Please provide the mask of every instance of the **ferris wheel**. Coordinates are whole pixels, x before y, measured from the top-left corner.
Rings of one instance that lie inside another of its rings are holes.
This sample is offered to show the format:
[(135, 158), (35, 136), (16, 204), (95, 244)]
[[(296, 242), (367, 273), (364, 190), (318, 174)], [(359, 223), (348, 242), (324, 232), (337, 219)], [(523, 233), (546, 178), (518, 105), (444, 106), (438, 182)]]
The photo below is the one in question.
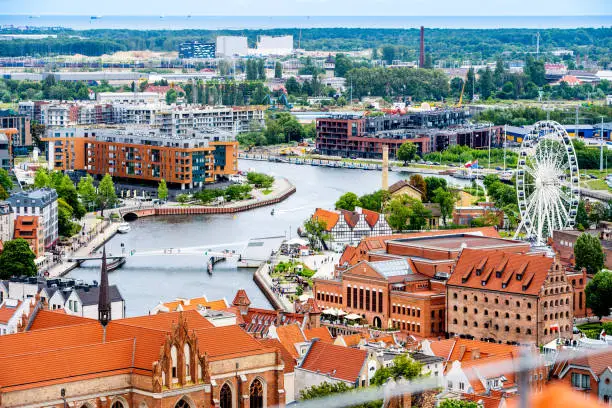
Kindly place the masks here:
[(547, 239), (552, 236), (554, 230), (574, 228), (579, 200), (579, 169), (574, 147), (569, 136), (565, 130), (559, 123), (552, 121), (542, 121), (535, 124), (533, 129), (524, 138), (521, 145), (518, 160), (516, 179), (516, 188), (521, 221), (515, 233), (515, 239), (522, 231), (526, 233), (527, 238), (541, 244), (546, 244)]

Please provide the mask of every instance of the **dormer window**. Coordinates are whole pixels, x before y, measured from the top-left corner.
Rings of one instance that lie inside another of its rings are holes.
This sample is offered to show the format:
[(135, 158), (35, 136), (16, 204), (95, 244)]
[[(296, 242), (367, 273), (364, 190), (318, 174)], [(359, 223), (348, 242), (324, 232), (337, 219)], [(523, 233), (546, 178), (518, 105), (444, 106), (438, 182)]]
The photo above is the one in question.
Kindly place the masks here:
[(496, 278), (501, 278), (502, 274), (502, 272), (500, 271), (496, 271)]

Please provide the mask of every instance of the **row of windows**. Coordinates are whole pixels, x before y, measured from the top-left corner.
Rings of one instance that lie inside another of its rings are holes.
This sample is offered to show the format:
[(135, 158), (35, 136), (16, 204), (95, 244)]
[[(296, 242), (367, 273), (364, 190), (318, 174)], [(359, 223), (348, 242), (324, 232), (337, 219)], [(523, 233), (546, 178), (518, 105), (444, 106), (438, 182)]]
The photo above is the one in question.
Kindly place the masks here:
[(354, 287), (355, 288), (347, 287), (346, 298), (347, 296), (347, 306), (352, 308), (382, 313), (383, 311), (383, 292), (378, 292), (374, 289), (366, 289)]
[[(500, 325), (496, 324), (491, 327), (496, 331), (500, 331)], [(475, 320), (472, 324), (474, 328), (478, 328), (479, 327), (479, 323)], [(505, 332), (510, 332), (510, 326), (507, 325), (503, 327)], [(532, 330), (527, 328), (525, 332), (528, 336), (532, 334)], [(515, 331), (518, 334), (522, 333), (521, 332), (521, 328), (516, 326)], [(484, 323), (483, 326), (486, 329), (490, 328), (490, 324), (488, 323)], [(463, 326), (466, 327), (468, 326), (468, 323), (465, 319), (463, 322)], [(458, 324), (458, 320), (457, 319), (453, 319), (453, 324)]]
[[(527, 314), (526, 318), (527, 322), (532, 320), (532, 316)], [(489, 310), (485, 309), (483, 313), (484, 315), (485, 316), (489, 316)], [(494, 314), (495, 317), (500, 317), (500, 315), (499, 311), (495, 311)], [(521, 316), (520, 314), (516, 314), (515, 316), (517, 320), (521, 320)], [(468, 309), (467, 307), (463, 307), (463, 313), (468, 313)], [(478, 309), (474, 307), (473, 311), (475, 315), (478, 314)], [(456, 306), (453, 306), (453, 311), (457, 312), (458, 310), (458, 306), (454, 305)], [(510, 313), (506, 312), (504, 317), (506, 318), (510, 318)]]
[[(543, 307), (546, 308), (549, 306), (551, 307), (556, 306), (563, 305), (564, 302), (563, 299), (559, 300), (560, 299), (557, 299), (553, 302), (551, 299), (550, 304), (546, 301), (543, 302)], [(565, 300), (565, 304), (568, 305), (569, 305), (569, 298), (566, 298)]]
[(335, 294), (330, 294), (317, 292), (316, 295), (316, 299), (320, 301), (328, 302), (338, 304), (342, 304), (342, 300), (343, 300), (342, 296), (339, 296)]
[[(562, 311), (561, 313), (557, 313), (546, 315), (545, 313), (544, 318), (545, 321), (550, 319), (551, 320), (555, 319), (562, 318), (564, 317), (564, 313)], [(569, 311), (566, 311), (565, 313), (565, 317), (567, 318), (569, 318)]]
[(408, 307), (404, 305), (400, 306), (401, 305), (393, 305), (392, 308), (392, 313), (400, 314), (403, 315), (416, 317), (420, 317), (421, 313), (420, 309), (416, 309), (409, 306)]
[[(483, 299), (485, 303), (489, 303), (489, 299), (486, 295)], [(510, 302), (507, 298), (504, 302), (506, 306), (510, 306)], [(458, 293), (454, 292), (456, 293), (453, 293), (453, 299), (458, 299)], [(517, 306), (515, 307), (521, 307), (521, 305), (520, 301), (516, 301), (515, 305)], [(531, 309), (532, 305), (530, 301), (527, 304), (527, 309)], [(499, 299), (495, 297), (494, 302), (495, 304), (499, 304)], [(463, 300), (468, 300), (468, 295), (464, 294), (463, 296)], [(478, 302), (478, 296), (474, 296), (473, 299), (476, 302)]]
[(412, 323), (402, 322), (394, 320), (392, 320), (392, 327), (399, 330), (410, 331), (420, 333), (420, 324), (418, 323)]

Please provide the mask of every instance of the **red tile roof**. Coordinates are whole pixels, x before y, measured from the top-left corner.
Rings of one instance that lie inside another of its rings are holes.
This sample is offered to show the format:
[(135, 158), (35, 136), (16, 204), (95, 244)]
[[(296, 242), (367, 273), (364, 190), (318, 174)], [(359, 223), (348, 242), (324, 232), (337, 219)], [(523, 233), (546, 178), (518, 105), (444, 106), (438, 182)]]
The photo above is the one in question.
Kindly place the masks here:
[(335, 345), (343, 345), (346, 347), (355, 347), (359, 345), (364, 337), (360, 334), (353, 334), (351, 335), (342, 335), (338, 336), (334, 342)]
[(162, 313), (154, 315), (150, 315), (114, 320), (115, 323), (119, 323), (123, 325), (127, 325), (160, 330), (171, 331), (173, 324), (177, 324), (181, 313), (185, 319), (190, 330), (215, 327), (215, 326), (195, 310), (189, 310), (184, 312), (174, 312)]
[(317, 372), (338, 379), (352, 383), (357, 382), (362, 369), (364, 367), (367, 357), (367, 352), (363, 350), (339, 346), (315, 340), (312, 344), (299, 367), (312, 372)]
[(332, 211), (325, 210), (320, 208), (317, 208), (312, 218), (324, 223), (327, 231), (331, 231), (331, 230), (337, 223), (339, 219), (339, 213)]
[(296, 323), (302, 323), (304, 318), (304, 314), (293, 313), (289, 313), (267, 309), (249, 308), (247, 314), (242, 316), (245, 323), (245, 329), (250, 333), (256, 333), (265, 336), (268, 332), (270, 325), (274, 324), (274, 325), (278, 326)]
[(381, 214), (377, 212), (365, 209), (362, 209), (362, 213), (365, 217), (366, 222), (367, 222), (370, 227), (374, 227), (378, 221), (380, 217)]
[(276, 328), (276, 333), (280, 342), (289, 352), (294, 358), (298, 358), (300, 355), (298, 351), (295, 346), (296, 343), (301, 343), (307, 340), (298, 324), (288, 324), (290, 325), (280, 326)]
[[(15, 355), (0, 357), (0, 385), (5, 392), (9, 388), (26, 388), (33, 385), (56, 380), (63, 380), (67, 378), (76, 379), (80, 376), (95, 374), (102, 376), (120, 370), (129, 369), (131, 366), (134, 344), (132, 340), (127, 339), (115, 342), (111, 341), (104, 343), (80, 345), (76, 347), (64, 348), (31, 353), (23, 355)], [(58, 347), (57, 343), (53, 346)]]
[(167, 307), (171, 311), (175, 311), (198, 310), (198, 307), (205, 307), (205, 308), (217, 311), (218, 310), (222, 310), (228, 307), (225, 300), (223, 299), (208, 301), (206, 297), (196, 297), (198, 298), (186, 299), (178, 299), (174, 301), (170, 302), (163, 303), (163, 306)]
[(247, 355), (259, 353), (267, 348), (237, 325), (236, 325), (227, 326), (196, 330), (200, 352), (206, 352), (210, 356), (211, 360), (219, 360), (231, 355)]
[(539, 254), (526, 254), (514, 253), (503, 250), (483, 250), (466, 248), (462, 252), (457, 261), (455, 268), (448, 281), (446, 286), (458, 286), (479, 289), (534, 295), (538, 294), (544, 283), (553, 264), (553, 258)]
[(333, 343), (334, 339), (329, 331), (328, 327), (322, 326), (321, 327), (302, 330), (307, 340), (311, 340), (314, 338), (318, 338), (320, 341), (328, 343)]
[(284, 365), (284, 373), (289, 373), (293, 372), (296, 364), (296, 360), (286, 348), (282, 345), (278, 339), (267, 338), (259, 340), (262, 345), (267, 348), (275, 348), (280, 350), (283, 359)]
[(235, 306), (248, 306), (252, 303), (251, 302), (247, 295), (245, 290), (243, 289), (239, 289), (236, 294), (234, 300), (232, 301), (232, 305)]
[(27, 331), (31, 331), (57, 327), (77, 325), (87, 323), (97, 323), (96, 320), (83, 317), (66, 314), (63, 308), (54, 311), (48, 310), (39, 310), (31, 321), (31, 325)]
[(559, 368), (555, 370), (560, 379), (564, 377), (563, 372), (569, 365), (579, 368), (590, 369), (596, 376), (600, 376), (608, 367), (612, 367), (612, 352), (605, 352), (607, 353), (591, 354), (584, 356), (581, 355), (575, 358), (563, 361), (558, 363)]
[(14, 306), (7, 306), (6, 303), (1, 307), (0, 308), (0, 323), (5, 324), (7, 324), (9, 321), (15, 314), (19, 309), (22, 303), (22, 301), (17, 301), (16, 305)]

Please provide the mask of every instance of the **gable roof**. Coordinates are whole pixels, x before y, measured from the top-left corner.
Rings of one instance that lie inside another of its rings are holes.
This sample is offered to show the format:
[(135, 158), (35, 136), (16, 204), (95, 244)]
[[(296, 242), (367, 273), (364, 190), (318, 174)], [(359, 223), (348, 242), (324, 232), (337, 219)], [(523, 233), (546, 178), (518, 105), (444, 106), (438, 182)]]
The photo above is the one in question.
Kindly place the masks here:
[(357, 347), (361, 342), (364, 337), (360, 334), (353, 334), (349, 335), (341, 335), (337, 337), (333, 344), (350, 348), (353, 347)]
[(254, 354), (266, 349), (264, 345), (247, 333), (237, 325), (229, 325), (231, 326), (216, 327), (205, 329), (196, 330), (200, 352), (206, 352), (210, 356), (211, 360), (220, 360), (232, 355), (239, 356)]
[(380, 213), (371, 210), (365, 209), (361, 209), (362, 213), (364, 216), (366, 221), (370, 227), (374, 227), (378, 221), (381, 215)]
[(314, 340), (298, 368), (330, 376), (332, 378), (338, 379), (352, 383), (356, 383), (367, 358), (367, 351), (353, 348), (339, 346)]
[(312, 218), (324, 223), (326, 231), (331, 231), (337, 223), (339, 219), (339, 212), (331, 211), (319, 208), (316, 208), (315, 212), (312, 217)]
[(421, 195), (423, 195), (423, 192), (405, 180), (401, 180), (389, 186), (388, 190), (390, 194), (393, 194), (403, 188), (408, 188)]
[(577, 355), (576, 358), (565, 359), (564, 361), (558, 363), (560, 367), (557, 371), (559, 378), (563, 378), (567, 373), (567, 368), (571, 366), (578, 368), (583, 368), (587, 370), (591, 370), (595, 376), (599, 377), (604, 371), (612, 366), (612, 352), (607, 352), (603, 353), (581, 355)]
[(20, 311), (20, 306), (21, 306), (23, 302), (21, 301), (17, 301), (15, 305), (10, 305), (12, 306), (7, 305), (7, 302), (4, 302), (0, 308), (0, 324), (7, 324), (10, 320), (14, 316), (16, 312)]
[(66, 314), (63, 308), (54, 311), (41, 309), (37, 311), (30, 324), (28, 331), (38, 330), (57, 327), (77, 325), (87, 323), (91, 323), (96, 322), (96, 320), (88, 318)]
[(174, 301), (164, 303), (161, 305), (165, 307), (171, 311), (175, 311), (198, 310), (199, 307), (203, 307), (216, 311), (225, 309), (229, 306), (224, 299), (214, 300), (210, 301), (204, 296), (199, 297), (188, 299), (184, 299), (178, 298)]
[(295, 313), (291, 313), (267, 309), (249, 308), (247, 314), (241, 316), (245, 324), (245, 330), (250, 333), (256, 333), (265, 336), (268, 332), (270, 326), (273, 325), (279, 326), (297, 323), (302, 323), (304, 318), (304, 314)]
[(276, 328), (276, 333), (279, 340), (294, 358), (298, 358), (300, 355), (294, 344), (306, 342), (307, 340), (298, 324), (287, 324), (289, 325), (280, 326)]
[[(76, 289), (74, 290), (80, 299), (83, 306), (87, 306), (96, 305), (99, 303), (99, 298), (100, 286), (91, 286), (86, 289), (82, 288)], [(124, 300), (118, 289), (117, 285), (111, 285), (108, 287), (109, 299), (111, 303), (116, 302), (120, 302)]]
[(251, 303), (250, 299), (249, 298), (244, 289), (239, 289), (236, 294), (234, 300), (232, 301), (232, 305), (235, 306), (246, 306), (248, 307)]
[(321, 327), (303, 330), (304, 335), (307, 340), (311, 340), (317, 337), (321, 342), (332, 343), (334, 340), (329, 330), (326, 326), (321, 326)]
[(537, 295), (545, 281), (554, 262), (553, 258), (540, 254), (530, 254), (514, 253), (503, 250), (485, 250), (465, 248), (460, 254), (453, 272), (447, 283), (447, 287), (452, 285), (477, 289), (485, 289), (506, 292)]
[(114, 320), (115, 323), (119, 324), (159, 330), (170, 331), (174, 324), (178, 323), (181, 313), (187, 324), (189, 330), (211, 328), (215, 326), (194, 309), (182, 312), (172, 312), (141, 316)]

